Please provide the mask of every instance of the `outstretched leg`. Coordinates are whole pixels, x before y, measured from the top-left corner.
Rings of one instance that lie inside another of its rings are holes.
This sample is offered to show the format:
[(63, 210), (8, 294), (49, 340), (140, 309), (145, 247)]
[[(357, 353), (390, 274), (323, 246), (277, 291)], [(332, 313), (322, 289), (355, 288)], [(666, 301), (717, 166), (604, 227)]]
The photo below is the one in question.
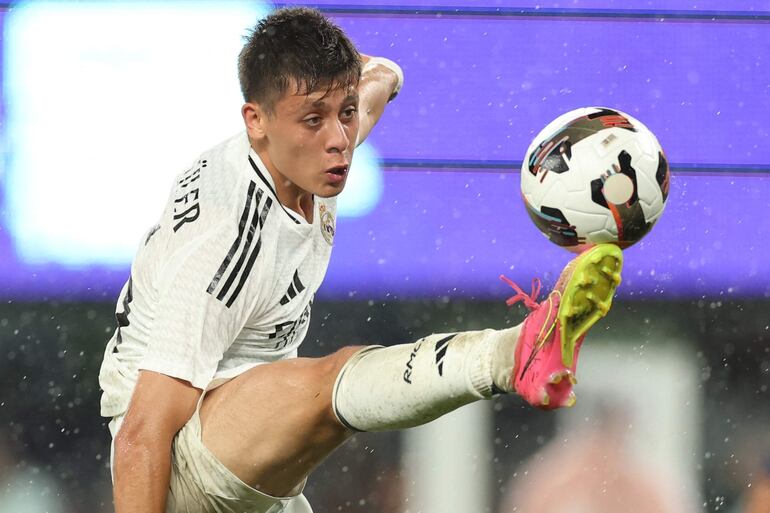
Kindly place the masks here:
[(329, 454), (353, 434), (336, 420), (331, 404), (333, 384), (341, 368), (361, 347), (347, 347), (331, 355), (321, 358), (299, 358), (260, 365), (207, 393), (201, 406), (200, 413), (203, 443), (219, 461), (245, 483), (268, 495), (283, 497), (295, 494), (307, 475)]

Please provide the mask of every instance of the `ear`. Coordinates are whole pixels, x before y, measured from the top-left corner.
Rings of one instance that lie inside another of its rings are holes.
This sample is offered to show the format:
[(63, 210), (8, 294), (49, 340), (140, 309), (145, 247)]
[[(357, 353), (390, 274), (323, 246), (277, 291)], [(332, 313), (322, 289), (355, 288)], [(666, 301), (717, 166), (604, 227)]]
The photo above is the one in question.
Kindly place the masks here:
[(261, 140), (266, 136), (266, 128), (265, 124), (267, 117), (266, 113), (259, 104), (250, 102), (243, 105), (242, 110), (242, 116), (250, 139), (254, 141)]

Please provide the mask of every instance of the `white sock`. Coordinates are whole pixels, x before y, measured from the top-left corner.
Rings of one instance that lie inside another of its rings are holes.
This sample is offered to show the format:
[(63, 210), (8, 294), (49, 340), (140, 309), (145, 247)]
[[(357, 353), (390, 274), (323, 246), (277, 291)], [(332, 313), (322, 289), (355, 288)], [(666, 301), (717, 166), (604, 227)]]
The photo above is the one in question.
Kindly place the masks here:
[(370, 346), (355, 354), (343, 367), (336, 381), (333, 396), (334, 411), (341, 423), (352, 429), (360, 431), (379, 431), (412, 427), (426, 423), (463, 405), (482, 399), (490, 398), (493, 394), (512, 391), (510, 380), (514, 363), (514, 353), (520, 326), (503, 330), (491, 330), (431, 335), (411, 344), (405, 344), (388, 347)]

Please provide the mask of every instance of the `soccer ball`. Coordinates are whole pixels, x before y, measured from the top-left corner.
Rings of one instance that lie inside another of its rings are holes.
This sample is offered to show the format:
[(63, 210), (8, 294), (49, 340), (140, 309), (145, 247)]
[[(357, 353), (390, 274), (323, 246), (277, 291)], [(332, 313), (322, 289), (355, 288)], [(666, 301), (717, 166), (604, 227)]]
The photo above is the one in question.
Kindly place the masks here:
[(528, 213), (541, 232), (556, 244), (574, 252), (580, 252), (596, 244), (610, 242), (625, 248), (640, 240), (652, 227), (662, 214), (668, 196), (670, 175), (668, 164), (663, 151), (655, 136), (639, 121), (621, 111), (600, 107), (589, 107), (574, 110), (560, 116), (541, 130), (528, 149), (521, 169), (521, 191)]

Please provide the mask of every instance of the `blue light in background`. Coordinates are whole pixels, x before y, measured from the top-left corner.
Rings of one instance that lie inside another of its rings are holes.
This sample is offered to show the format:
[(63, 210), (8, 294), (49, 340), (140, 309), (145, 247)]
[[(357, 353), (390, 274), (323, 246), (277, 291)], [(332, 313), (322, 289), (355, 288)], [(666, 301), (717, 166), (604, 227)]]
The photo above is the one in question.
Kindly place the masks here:
[(383, 193), (384, 183), (383, 171), (380, 164), (380, 159), (373, 147), (366, 142), (356, 148), (345, 188), (338, 198), (338, 217), (363, 217), (370, 213), (377, 205)]
[(124, 268), (133, 255), (141, 234), (157, 220), (174, 176), (184, 170), (200, 152), (244, 127), (239, 113), (242, 102), (237, 79), (237, 57), (248, 29), (272, 8), (268, 3), (255, 1), (201, 2), (92, 2), (27, 1), (14, 4), (5, 19), (4, 70), (7, 111), (7, 134), (10, 153), (6, 171), (6, 220), (17, 256), (28, 265), (53, 263), (76, 268), (92, 265)]

